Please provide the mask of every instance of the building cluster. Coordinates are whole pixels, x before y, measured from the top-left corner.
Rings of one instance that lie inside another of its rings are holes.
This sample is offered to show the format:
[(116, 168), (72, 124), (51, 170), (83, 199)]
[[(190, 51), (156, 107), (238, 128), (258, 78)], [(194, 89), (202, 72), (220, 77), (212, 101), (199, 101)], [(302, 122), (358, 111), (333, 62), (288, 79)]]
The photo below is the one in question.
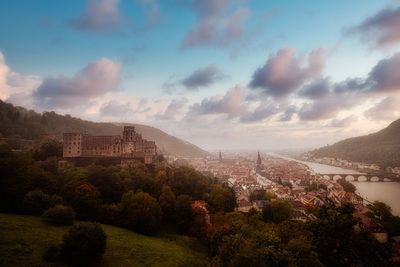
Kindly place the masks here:
[(81, 133), (63, 133), (63, 157), (68, 160), (80, 158), (107, 158), (120, 160), (121, 165), (128, 166), (141, 162), (145, 164), (149, 164), (153, 163), (157, 154), (157, 148), (155, 142), (146, 140), (142, 138), (141, 134), (135, 131), (135, 127), (131, 126), (125, 126), (124, 128), (122, 137), (118, 135), (98, 136), (89, 135)]
[(346, 192), (340, 184), (333, 180), (325, 179), (318, 175), (316, 175), (305, 165), (301, 163), (271, 156), (263, 155), (262, 159), (253, 155), (239, 154), (241, 155), (229, 155), (228, 157), (218, 156), (213, 158), (189, 160), (189, 163), (198, 170), (204, 173), (211, 174), (228, 183), (235, 191), (237, 198), (237, 210), (247, 213), (250, 209), (254, 208), (260, 211), (267, 205), (269, 201), (263, 200), (251, 200), (250, 195), (257, 190), (263, 190), (274, 196), (271, 201), (278, 199), (286, 200), (291, 204), (294, 209), (294, 219), (304, 221), (311, 220), (315, 217), (312, 213), (315, 209), (323, 205), (328, 201), (337, 204), (345, 202), (349, 202), (354, 205), (356, 210), (354, 215), (380, 239), (383, 241), (386, 234), (382, 233), (382, 228), (367, 216), (368, 210), (364, 204), (364, 199), (355, 193)]

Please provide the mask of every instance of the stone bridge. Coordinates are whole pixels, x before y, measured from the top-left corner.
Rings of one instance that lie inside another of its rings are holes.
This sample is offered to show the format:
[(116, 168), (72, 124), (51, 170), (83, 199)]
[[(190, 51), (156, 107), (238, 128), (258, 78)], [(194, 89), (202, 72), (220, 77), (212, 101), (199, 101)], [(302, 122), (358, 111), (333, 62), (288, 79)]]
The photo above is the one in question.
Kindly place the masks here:
[(344, 179), (347, 181), (358, 181), (377, 182), (383, 182), (397, 180), (396, 178), (390, 177), (385, 176), (387, 175), (367, 174), (317, 174), (318, 177), (327, 179), (331, 180)]

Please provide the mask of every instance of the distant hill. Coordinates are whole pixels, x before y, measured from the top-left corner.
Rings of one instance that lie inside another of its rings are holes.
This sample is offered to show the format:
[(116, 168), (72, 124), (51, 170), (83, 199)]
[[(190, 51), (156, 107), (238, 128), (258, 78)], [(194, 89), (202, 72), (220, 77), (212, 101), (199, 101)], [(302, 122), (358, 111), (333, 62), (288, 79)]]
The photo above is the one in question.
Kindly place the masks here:
[(400, 166), (400, 118), (389, 125), (389, 126), (375, 133), (363, 136), (346, 139), (329, 146), (320, 148), (311, 152), (311, 155), (318, 157), (328, 157), (339, 158), (357, 162), (378, 163), (385, 167), (386, 166)]
[(54, 112), (45, 112), (41, 114), (21, 107), (17, 107), (0, 100), (0, 137), (5, 137), (9, 138), (18, 137), (25, 139), (37, 139), (44, 135), (52, 135), (61, 140), (63, 132), (84, 132), (95, 135), (122, 135), (123, 125), (131, 125), (135, 126), (138, 132), (146, 139), (155, 141), (160, 152), (177, 156), (186, 157), (200, 157), (208, 155), (208, 152), (194, 145), (166, 133), (156, 128), (140, 124), (124, 123), (100, 123), (84, 120), (67, 115), (60, 115)]

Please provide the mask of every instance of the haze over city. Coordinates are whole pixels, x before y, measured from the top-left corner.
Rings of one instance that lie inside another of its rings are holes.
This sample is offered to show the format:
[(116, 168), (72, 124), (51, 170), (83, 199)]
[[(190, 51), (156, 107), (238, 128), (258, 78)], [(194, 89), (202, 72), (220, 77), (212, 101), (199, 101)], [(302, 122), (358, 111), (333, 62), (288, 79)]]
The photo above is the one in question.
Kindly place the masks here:
[(361, 135), (379, 130), (400, 116), (399, 78), (400, 60), (400, 8), (397, 1), (234, 1), (226, 0), (160, 1), (154, 0), (122, 1), (115, 0), (63, 1), (27, 1), (15, 0), (2, 3), (0, 22), (0, 98), (5, 101), (39, 111), (53, 111), (95, 121), (120, 122), (134, 122), (153, 126), (207, 149), (261, 149), (311, 148), (333, 143), (344, 138)]

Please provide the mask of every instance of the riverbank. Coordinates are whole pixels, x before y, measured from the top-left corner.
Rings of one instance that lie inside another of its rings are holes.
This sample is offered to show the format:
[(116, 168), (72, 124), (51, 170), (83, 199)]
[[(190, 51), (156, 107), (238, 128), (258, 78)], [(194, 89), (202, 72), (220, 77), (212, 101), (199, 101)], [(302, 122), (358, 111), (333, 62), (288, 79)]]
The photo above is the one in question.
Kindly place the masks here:
[[(381, 182), (351, 181), (351, 183), (355, 185), (357, 189), (356, 193), (365, 199), (372, 202), (375, 201), (380, 201), (385, 203), (391, 207), (394, 215), (400, 216), (400, 183), (396, 182)], [(339, 174), (364, 174), (354, 170), (348, 169), (312, 162), (303, 161), (295, 159), (285, 156), (272, 153), (271, 156), (279, 157), (285, 159), (295, 161), (303, 164), (307, 166), (312, 172), (320, 174), (328, 174), (332, 173)]]

